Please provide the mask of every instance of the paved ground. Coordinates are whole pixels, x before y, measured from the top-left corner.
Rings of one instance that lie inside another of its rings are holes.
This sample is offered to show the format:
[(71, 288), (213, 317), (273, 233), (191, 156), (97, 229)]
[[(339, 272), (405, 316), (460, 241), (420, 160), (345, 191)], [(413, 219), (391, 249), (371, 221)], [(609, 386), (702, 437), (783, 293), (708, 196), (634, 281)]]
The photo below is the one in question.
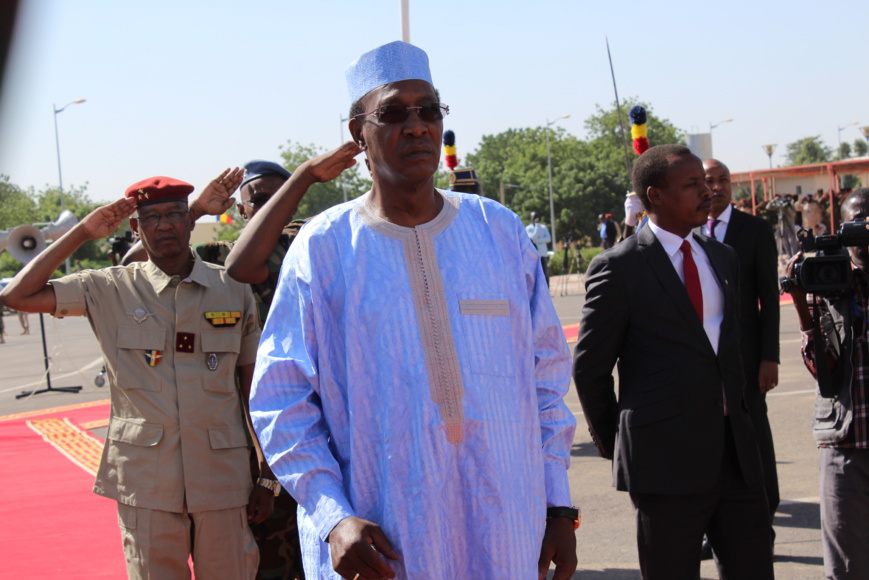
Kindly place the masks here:
[[(780, 385), (768, 397), (772, 427), (776, 443), (782, 502), (775, 523), (777, 534), (775, 567), (777, 577), (798, 580), (823, 578), (819, 526), (816, 451), (811, 435), (811, 415), (813, 404), (813, 384), (799, 357), (799, 334), (792, 306), (783, 305), (782, 314)], [(0, 362), (4, 371), (0, 377), (0, 415), (107, 398), (107, 388), (95, 387), (94, 379), (102, 364), (100, 353), (87, 321), (80, 318), (56, 320), (46, 316), (45, 323), (53, 386), (83, 385), (80, 394), (51, 393), (19, 399), (14, 397), (22, 390), (45, 383), (38, 316), (30, 315), (32, 335), (20, 337), (17, 317), (8, 315), (4, 318), (8, 334), (6, 344), (0, 346)], [(635, 544), (633, 515), (628, 496), (611, 488), (611, 463), (599, 458), (588, 434), (575, 391), (571, 389), (567, 402), (577, 416), (578, 425), (570, 474), (574, 500), (583, 509), (583, 524), (578, 536), (579, 570), (574, 578), (618, 580), (639, 578)], [(576, 276), (567, 283), (553, 279), (552, 286), (556, 308), (564, 325), (578, 323), (584, 298), (580, 282)], [(702, 579), (718, 578), (714, 564), (707, 562), (702, 565)]]

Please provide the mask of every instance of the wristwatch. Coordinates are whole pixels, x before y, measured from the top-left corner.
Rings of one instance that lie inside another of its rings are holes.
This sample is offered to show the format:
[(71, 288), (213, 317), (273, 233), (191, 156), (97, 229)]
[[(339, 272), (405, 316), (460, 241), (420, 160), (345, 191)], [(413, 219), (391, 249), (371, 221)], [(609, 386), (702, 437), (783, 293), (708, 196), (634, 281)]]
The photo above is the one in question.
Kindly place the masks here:
[(575, 506), (570, 507), (551, 507), (547, 508), (546, 513), (547, 520), (553, 518), (567, 518), (573, 520), (574, 524), (574, 529), (578, 529), (581, 522), (581, 516), (580, 509)]
[(262, 478), (258, 478), (257, 485), (265, 487), (271, 490), (276, 498), (278, 497), (281, 491), (281, 485), (279, 481)]

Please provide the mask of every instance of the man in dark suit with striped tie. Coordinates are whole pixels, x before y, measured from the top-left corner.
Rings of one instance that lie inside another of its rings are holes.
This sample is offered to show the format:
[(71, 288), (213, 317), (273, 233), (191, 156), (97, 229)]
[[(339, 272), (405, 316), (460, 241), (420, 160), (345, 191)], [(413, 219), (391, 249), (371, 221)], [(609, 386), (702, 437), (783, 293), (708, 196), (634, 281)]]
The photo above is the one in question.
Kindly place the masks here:
[(764, 476), (764, 487), (767, 495), (771, 523), (780, 500), (773, 438), (767, 413), (766, 393), (778, 385), (780, 308), (778, 285), (777, 251), (771, 224), (762, 218), (736, 210), (732, 205), (732, 193), (729, 168), (715, 158), (703, 161), (707, 185), (712, 193), (712, 206), (707, 223), (703, 228), (704, 234), (733, 248), (739, 260), (740, 335), (741, 353), (745, 377), (745, 398), (757, 436)]

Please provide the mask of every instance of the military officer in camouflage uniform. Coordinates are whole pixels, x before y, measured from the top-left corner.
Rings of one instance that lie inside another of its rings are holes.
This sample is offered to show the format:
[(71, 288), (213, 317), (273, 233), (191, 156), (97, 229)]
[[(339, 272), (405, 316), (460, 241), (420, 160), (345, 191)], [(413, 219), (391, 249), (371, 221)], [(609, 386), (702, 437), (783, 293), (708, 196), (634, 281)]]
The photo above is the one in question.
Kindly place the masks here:
[[(286, 490), (281, 490), (275, 501), (275, 508), (271, 518), (252, 527), (260, 552), (260, 562), (257, 580), (304, 580), (300, 551), (300, 544), (296, 518), (297, 503)], [(253, 217), (281, 187), (292, 174), (275, 162), (256, 160), (245, 164), (239, 202), (237, 208), (242, 218), (247, 220)], [(284, 256), (304, 220), (294, 220), (284, 227), (266, 260), (267, 278), (250, 284), (258, 307), (261, 324), (265, 322), (277, 282)], [(218, 241), (219, 242), (193, 244), (193, 249), (204, 261), (223, 265), (233, 246), (232, 242)], [(202, 193), (196, 201), (207, 207), (220, 208), (222, 198), (226, 198), (226, 192), (212, 188)]]
[[(249, 420), (247, 404), (259, 331), (251, 289), (230, 279), (222, 268), (205, 263), (188, 248), (192, 225), (186, 199), (194, 187), (170, 178), (156, 177), (133, 185), (122, 199), (94, 211), (24, 268), (0, 295), (0, 302), (22, 311), (87, 316), (101, 345), (111, 387), (111, 415), (106, 443), (93, 491), (116, 500), (129, 578), (190, 579), (188, 559), (192, 554), (195, 575), (200, 580), (255, 577), (259, 553), (248, 524), (264, 521), (273, 509), (274, 478), (255, 443), (259, 459), (261, 485), (253, 485), (248, 474), (248, 446), (244, 423)], [(48, 280), (57, 267), (85, 241), (107, 237), (135, 210), (139, 214), (129, 222), (140, 235), (149, 261), (98, 270), (87, 270), (56, 280)]]

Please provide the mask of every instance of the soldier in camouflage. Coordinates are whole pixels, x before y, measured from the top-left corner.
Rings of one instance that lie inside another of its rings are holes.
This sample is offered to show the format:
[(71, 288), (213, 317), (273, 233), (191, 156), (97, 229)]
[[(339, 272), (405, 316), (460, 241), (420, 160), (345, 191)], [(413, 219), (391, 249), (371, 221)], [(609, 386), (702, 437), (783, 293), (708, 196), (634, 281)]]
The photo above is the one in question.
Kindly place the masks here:
[[(260, 562), (256, 580), (301, 580), (305, 578), (301, 558), (299, 537), (296, 519), (296, 502), (286, 490), (281, 489), (274, 503), (274, 510), (270, 518), (252, 528), (260, 553)], [(277, 163), (256, 160), (246, 164), (237, 209), (243, 219), (250, 220), (283, 185), (292, 174)], [(250, 285), (258, 306), (261, 326), (265, 323), (277, 283), (282, 263), (289, 247), (305, 220), (293, 220), (284, 227), (266, 262), (268, 274), (264, 280)], [(203, 260), (223, 266), (233, 246), (233, 242), (219, 241), (220, 242), (194, 244), (193, 248)], [(205, 205), (217, 205), (201, 195), (198, 199)]]

